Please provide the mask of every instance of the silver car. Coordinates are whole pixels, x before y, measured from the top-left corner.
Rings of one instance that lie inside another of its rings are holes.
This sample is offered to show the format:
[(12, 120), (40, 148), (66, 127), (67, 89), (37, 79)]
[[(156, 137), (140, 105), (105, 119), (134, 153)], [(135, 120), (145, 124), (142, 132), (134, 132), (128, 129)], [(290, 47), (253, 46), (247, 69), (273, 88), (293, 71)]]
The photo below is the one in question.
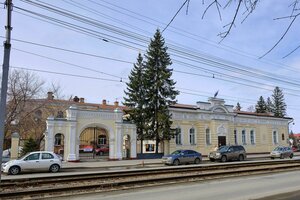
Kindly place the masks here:
[(275, 148), (270, 154), (271, 159), (280, 158), (280, 159), (289, 158), (293, 158), (293, 152), (291, 148), (289, 147), (279, 146)]
[(167, 165), (177, 165), (181, 164), (190, 163), (198, 164), (201, 162), (202, 158), (202, 154), (193, 150), (177, 150), (175, 151), (169, 155), (163, 156), (162, 158), (162, 162)]
[(62, 166), (62, 162), (60, 158), (54, 153), (52, 152), (42, 151), (38, 151), (36, 152), (32, 152), (18, 159), (9, 161), (5, 163), (2, 163), (2, 167), (1, 170), (5, 173), (12, 174), (10, 175), (15, 175), (21, 172), (26, 171), (43, 171), (58, 172)]

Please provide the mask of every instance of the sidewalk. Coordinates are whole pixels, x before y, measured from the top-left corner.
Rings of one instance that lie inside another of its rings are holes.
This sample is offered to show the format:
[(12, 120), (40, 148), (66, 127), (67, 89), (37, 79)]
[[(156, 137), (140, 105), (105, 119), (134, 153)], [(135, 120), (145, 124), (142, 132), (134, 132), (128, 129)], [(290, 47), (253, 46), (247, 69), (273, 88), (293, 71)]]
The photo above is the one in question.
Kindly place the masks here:
[[(123, 160), (117, 161), (99, 160), (95, 160), (76, 162), (63, 162), (63, 168), (101, 168), (120, 167), (142, 166), (151, 165), (162, 164), (162, 163), (161, 159), (135, 159), (133, 160)], [(263, 158), (269, 158), (269, 154), (250, 154), (246, 156), (248, 159)], [(300, 152), (294, 152), (294, 156), (300, 156)], [(209, 161), (208, 157), (203, 157), (204, 162), (205, 161)]]

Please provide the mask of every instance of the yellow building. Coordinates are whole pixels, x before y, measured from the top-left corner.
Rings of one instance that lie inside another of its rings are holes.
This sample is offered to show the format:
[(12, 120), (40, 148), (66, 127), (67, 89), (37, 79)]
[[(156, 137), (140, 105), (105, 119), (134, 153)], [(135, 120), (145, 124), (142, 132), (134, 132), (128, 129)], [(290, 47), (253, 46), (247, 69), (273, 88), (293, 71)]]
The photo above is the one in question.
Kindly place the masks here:
[[(232, 105), (226, 105), (224, 99), (214, 98), (209, 98), (207, 102), (199, 102), (195, 105), (190, 105), (178, 104), (172, 105), (169, 109), (172, 115), (173, 127), (177, 129), (178, 135), (169, 141), (165, 141), (159, 145), (159, 153), (168, 154), (178, 149), (193, 149), (207, 155), (214, 147), (222, 145), (243, 145), (248, 153), (263, 153), (270, 152), (275, 146), (282, 145), (287, 145), (288, 137), (288, 125), (292, 120), (292, 118), (278, 118), (268, 113), (256, 113), (240, 111), (234, 111)], [(128, 158), (132, 159), (136, 158), (141, 151), (139, 141), (137, 141), (136, 128), (134, 124), (123, 121), (124, 111), (125, 107), (117, 105), (107, 105), (105, 101), (100, 104), (90, 104), (83, 102), (73, 102), (71, 106), (66, 110), (66, 116), (54, 117), (48, 117), (47, 122), (47, 130), (45, 134), (45, 149), (51, 151), (63, 150), (64, 160), (73, 161), (82, 159), (82, 155), (90, 155), (90, 158), (97, 158), (104, 155), (108, 159), (121, 159)], [(143, 153), (155, 153), (155, 141), (147, 140), (143, 142)]]
[(170, 153), (178, 149), (193, 149), (202, 153), (203, 155), (207, 155), (214, 147), (222, 145), (235, 145), (233, 144), (243, 145), (248, 153), (261, 153), (270, 152), (275, 146), (282, 145), (287, 145), (288, 133), (288, 124), (293, 119), (288, 117), (282, 118), (275, 117), (271, 114), (267, 113), (258, 113), (239, 111), (233, 110), (233, 105), (226, 105), (224, 99), (214, 98), (209, 98), (207, 102), (197, 102), (197, 105), (190, 105), (176, 104), (170, 107), (170, 111), (172, 114), (173, 124), (173, 128), (177, 128), (179, 134), (173, 139), (164, 143), (164, 153)]

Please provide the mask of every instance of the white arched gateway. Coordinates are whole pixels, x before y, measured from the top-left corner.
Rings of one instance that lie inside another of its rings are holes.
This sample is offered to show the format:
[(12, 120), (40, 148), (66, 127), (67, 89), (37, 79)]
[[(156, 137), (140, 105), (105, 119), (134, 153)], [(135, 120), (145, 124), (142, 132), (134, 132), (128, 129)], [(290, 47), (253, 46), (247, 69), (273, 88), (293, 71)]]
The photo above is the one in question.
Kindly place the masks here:
[(79, 154), (82, 143), (83, 133), (87, 130), (96, 130), (102, 132), (96, 137), (94, 141), (87, 141), (94, 145), (98, 143), (103, 145), (107, 143), (108, 153), (108, 158), (112, 160), (121, 160), (123, 156), (123, 140), (124, 136), (129, 136), (130, 140), (130, 153), (129, 158), (136, 158), (136, 127), (134, 124), (123, 122), (123, 111), (118, 108), (111, 110), (100, 109), (94, 110), (72, 106), (67, 110), (67, 114), (66, 118), (59, 118), (49, 117), (47, 120), (47, 130), (45, 134), (45, 150), (54, 151), (55, 143), (55, 137), (58, 133), (64, 135), (63, 154), (64, 160), (71, 161), (76, 161), (80, 160)]

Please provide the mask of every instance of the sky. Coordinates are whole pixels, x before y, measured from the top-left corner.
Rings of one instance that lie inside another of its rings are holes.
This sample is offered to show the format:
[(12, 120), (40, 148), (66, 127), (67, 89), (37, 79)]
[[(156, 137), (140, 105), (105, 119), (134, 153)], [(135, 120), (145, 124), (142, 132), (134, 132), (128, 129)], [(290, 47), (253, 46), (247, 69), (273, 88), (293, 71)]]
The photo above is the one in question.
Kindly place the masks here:
[[(235, 105), (239, 102), (243, 110), (247, 111), (249, 107), (254, 106), (261, 95), (266, 99), (271, 96), (275, 86), (279, 86), (283, 91), (287, 108), (287, 116), (294, 118), (294, 122), (289, 124), (294, 133), (300, 133), (300, 83), (299, 79), (300, 71), (300, 49), (287, 57), (284, 57), (299, 45), (299, 19), (296, 20), (280, 43), (268, 54), (262, 58), (259, 58), (270, 50), (282, 36), (292, 20), (291, 15), (291, 0), (260, 1), (254, 12), (243, 21), (246, 15), (243, 6), (229, 35), (224, 40), (220, 38), (219, 33), (226, 32), (227, 24), (232, 20), (237, 3), (230, 5), (225, 9), (221, 7), (221, 18), (215, 6), (209, 8), (203, 18), (203, 13), (211, 1), (192, 0), (182, 8), (170, 25), (166, 27), (185, 0), (56, 0), (49, 1), (43, 0), (13, 0), (14, 7), (12, 14), (12, 45), (10, 65), (10, 70), (23, 68), (37, 75), (49, 88), (52, 83), (60, 86), (65, 98), (72, 96), (85, 97), (85, 102), (94, 103), (101, 103), (104, 98), (111, 104), (115, 101), (122, 102), (129, 75), (137, 58), (138, 53), (144, 54), (152, 37), (157, 29), (164, 30), (162, 34), (172, 60), (173, 78), (176, 82), (176, 88), (181, 92), (177, 98), (178, 103), (195, 105), (197, 101), (206, 101), (218, 91), (218, 97), (225, 99), (227, 105)], [(6, 11), (1, 5), (0, 16), (0, 35), (3, 42), (5, 37)], [(4, 51), (0, 51), (1, 59)]]

